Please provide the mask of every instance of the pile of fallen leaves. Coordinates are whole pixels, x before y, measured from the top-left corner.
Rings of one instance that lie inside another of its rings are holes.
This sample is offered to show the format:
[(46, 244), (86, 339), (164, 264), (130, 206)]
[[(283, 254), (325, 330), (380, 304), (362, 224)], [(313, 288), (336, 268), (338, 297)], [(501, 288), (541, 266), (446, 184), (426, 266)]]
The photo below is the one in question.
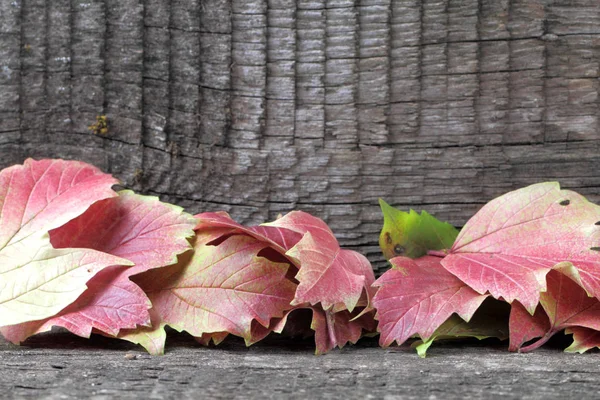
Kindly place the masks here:
[(188, 215), (182, 208), (128, 191), (113, 192), (117, 180), (92, 166), (78, 161), (32, 160), (0, 171), (0, 333), (15, 344), (58, 325), (84, 338), (96, 333), (140, 344), (153, 354), (163, 353), (166, 339), (165, 326), (189, 333), (203, 344), (218, 344), (229, 335), (241, 336), (249, 346), (273, 332), (298, 337), (314, 336), (317, 354), (379, 332), (381, 346), (412, 340), (422, 356), (434, 340), (461, 337), (510, 339), (510, 350), (532, 351), (562, 329), (574, 335), (574, 344), (566, 350), (583, 352), (600, 344), (600, 207), (553, 183), (538, 184), (507, 194), (488, 203), (460, 231), (426, 213), (405, 213), (381, 202), (385, 222), (379, 242), (392, 267), (376, 281), (369, 261), (357, 252), (342, 249), (325, 221), (296, 210), (269, 223), (249, 227), (238, 224), (223, 212)]
[(528, 351), (538, 348), (555, 334), (564, 330), (574, 338), (573, 343), (566, 351), (583, 352), (600, 344), (600, 208), (575, 192), (560, 189), (558, 183), (541, 183), (508, 193), (491, 201), (466, 223), (460, 233), (451, 226), (437, 221), (427, 214), (403, 213), (382, 202), (385, 220), (380, 243), (387, 257), (400, 253), (407, 255), (390, 258), (392, 267), (374, 283), (379, 289), (373, 300), (379, 322), (380, 344), (385, 347), (394, 342), (401, 344), (411, 337), (418, 336), (417, 350), (422, 356), (436, 338), (470, 337), (510, 339), (509, 351)]

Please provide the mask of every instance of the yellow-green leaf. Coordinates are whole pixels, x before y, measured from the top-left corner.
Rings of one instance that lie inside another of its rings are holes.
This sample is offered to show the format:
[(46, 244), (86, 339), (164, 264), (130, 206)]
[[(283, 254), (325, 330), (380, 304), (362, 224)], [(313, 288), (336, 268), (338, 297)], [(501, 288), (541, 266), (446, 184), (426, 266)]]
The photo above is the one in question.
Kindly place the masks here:
[(415, 259), (424, 255), (430, 250), (438, 250), (447, 249), (451, 247), (458, 234), (458, 230), (450, 224), (440, 221), (423, 210), (420, 214), (412, 210), (405, 212), (399, 210), (387, 204), (383, 199), (379, 200), (384, 219), (384, 223), (379, 242), (383, 253), (387, 260), (397, 256), (403, 256)]

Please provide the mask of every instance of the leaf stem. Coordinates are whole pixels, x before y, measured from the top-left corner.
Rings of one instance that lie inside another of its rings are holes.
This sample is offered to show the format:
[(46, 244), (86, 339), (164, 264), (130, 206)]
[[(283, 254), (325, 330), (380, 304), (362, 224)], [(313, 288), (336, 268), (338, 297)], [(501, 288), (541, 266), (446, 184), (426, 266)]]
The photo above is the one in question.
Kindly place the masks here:
[(445, 251), (435, 250), (428, 250), (427, 253), (427, 255), (443, 258), (447, 256), (447, 254)]
[(519, 348), (519, 352), (524, 353), (532, 351), (539, 348), (540, 347), (546, 343), (556, 332), (555, 330), (551, 330), (542, 337), (537, 341), (531, 344), (520, 349)]

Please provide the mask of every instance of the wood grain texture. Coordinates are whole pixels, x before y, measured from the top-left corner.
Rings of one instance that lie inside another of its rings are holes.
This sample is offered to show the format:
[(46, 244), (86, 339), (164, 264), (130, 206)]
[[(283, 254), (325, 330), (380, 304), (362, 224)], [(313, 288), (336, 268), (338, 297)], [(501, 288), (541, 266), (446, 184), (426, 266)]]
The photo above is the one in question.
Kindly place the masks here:
[[(324, 217), (344, 245), (366, 253), (380, 271), (385, 265), (376, 244), (382, 220), (377, 204), (379, 196), (400, 208), (424, 209), (460, 227), (484, 202), (511, 189), (543, 180), (559, 180), (562, 185), (600, 202), (600, 128), (599, 124), (600, 6), (596, 0), (297, 0), (0, 0), (0, 167), (22, 162), (27, 157), (59, 157), (86, 160), (116, 175), (127, 186), (188, 208), (191, 212), (226, 210), (241, 223), (260, 223), (297, 208)], [(88, 128), (98, 115), (108, 115), (109, 134), (95, 136)]]
[(65, 334), (54, 333), (36, 336), (20, 347), (8, 344), (0, 339), (0, 387), (4, 397), (18, 399), (145, 398), (192, 399), (202, 398), (229, 399), (301, 399), (312, 398), (335, 399), (339, 398), (412, 399), (434, 398), (535, 399), (594, 398), (600, 389), (598, 379), (600, 354), (571, 355), (551, 346), (526, 354), (508, 353), (505, 345), (494, 342), (451, 344), (434, 344), (425, 359), (419, 359), (414, 350), (403, 348), (380, 349), (374, 339), (363, 339), (355, 345), (320, 356), (313, 356), (313, 344), (309, 341), (294, 341), (272, 338), (248, 348), (240, 341), (227, 339), (219, 348), (203, 348), (185, 336), (171, 337), (165, 356), (152, 357), (127, 342), (95, 337), (90, 341)]

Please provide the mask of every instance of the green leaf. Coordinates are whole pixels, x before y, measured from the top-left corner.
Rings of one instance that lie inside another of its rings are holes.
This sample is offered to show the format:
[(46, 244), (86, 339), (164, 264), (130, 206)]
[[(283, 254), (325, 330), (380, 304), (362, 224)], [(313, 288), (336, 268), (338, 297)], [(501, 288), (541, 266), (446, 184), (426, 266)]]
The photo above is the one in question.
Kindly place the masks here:
[(383, 253), (387, 260), (402, 255), (413, 259), (426, 255), (428, 250), (439, 250), (451, 248), (458, 234), (458, 230), (450, 224), (440, 221), (423, 210), (420, 215), (412, 209), (409, 213), (398, 210), (388, 204), (380, 198), (379, 202), (384, 216), (384, 222), (379, 241)]
[(420, 340), (412, 344), (421, 358), (425, 358), (426, 352), (435, 340), (448, 340), (470, 338), (475, 338), (481, 340), (489, 338), (496, 338), (503, 340), (508, 339), (508, 324), (509, 306), (502, 302), (491, 299), (487, 299), (473, 316), (468, 323), (455, 314), (442, 324), (428, 340), (424, 342)]

